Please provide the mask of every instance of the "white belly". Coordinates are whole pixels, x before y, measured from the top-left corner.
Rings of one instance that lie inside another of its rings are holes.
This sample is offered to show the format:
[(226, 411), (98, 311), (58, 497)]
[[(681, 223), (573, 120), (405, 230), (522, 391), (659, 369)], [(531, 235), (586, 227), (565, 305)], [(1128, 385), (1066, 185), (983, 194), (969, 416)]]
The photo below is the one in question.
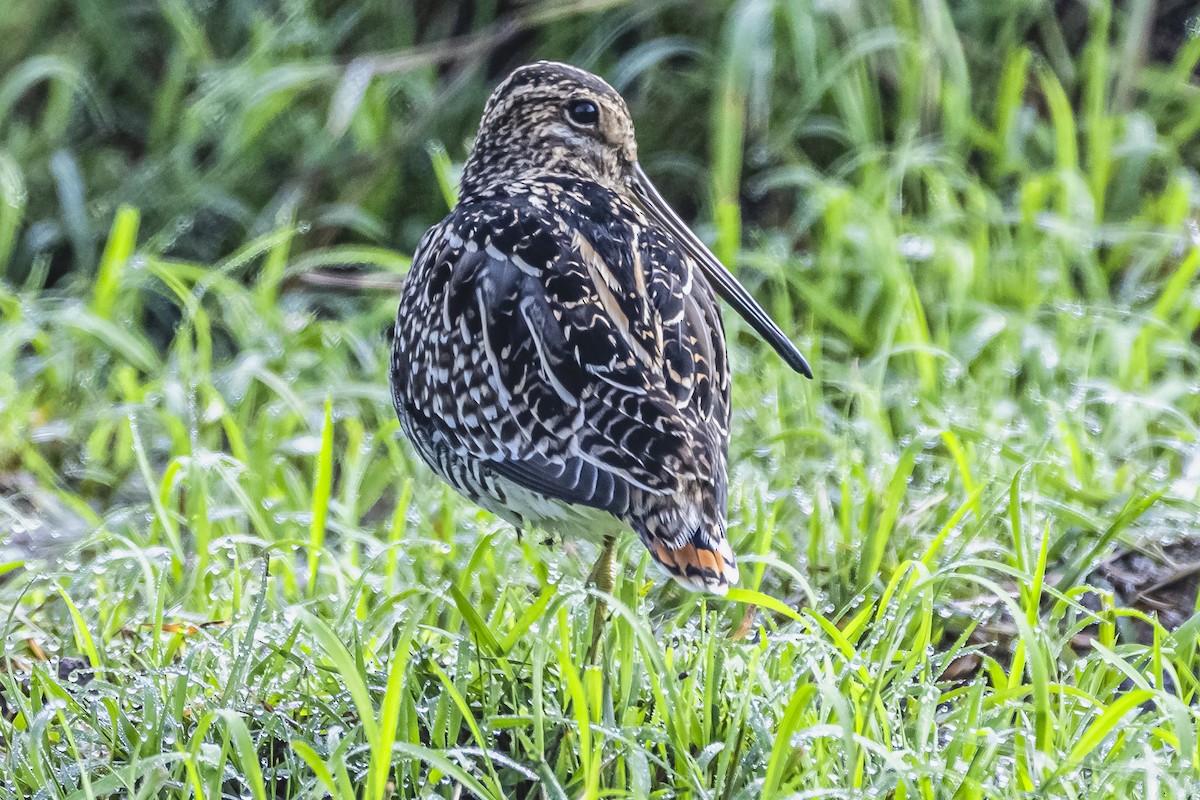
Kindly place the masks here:
[(500, 477), (498, 481), (505, 495), (505, 502), (501, 503), (498, 498), (488, 495), (475, 498), (476, 502), (499, 516), (515, 523), (518, 516), (526, 525), (566, 539), (600, 542), (607, 536), (617, 534), (629, 528), (625, 523), (607, 512), (586, 506), (569, 504), (533, 491)]

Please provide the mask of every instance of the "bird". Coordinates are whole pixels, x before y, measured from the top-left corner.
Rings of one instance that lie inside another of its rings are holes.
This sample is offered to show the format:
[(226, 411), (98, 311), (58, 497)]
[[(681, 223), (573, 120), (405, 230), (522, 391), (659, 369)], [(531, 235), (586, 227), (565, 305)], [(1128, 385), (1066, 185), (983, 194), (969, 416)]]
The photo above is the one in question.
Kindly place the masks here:
[(600, 77), (567, 64), (542, 61), (517, 68), (493, 90), (462, 172), (459, 201), (418, 243), (396, 313), (390, 373), (393, 402), (402, 430), (426, 465), (461, 494), (516, 526), (604, 543), (589, 580), (606, 593), (615, 586), (617, 535), (630, 528), (667, 575), (689, 590), (724, 596), (740, 576), (727, 531), (730, 372), (718, 294), (796, 371), (811, 379), (809, 363), (762, 307), (668, 205), (639, 164), (632, 116), (622, 96)]

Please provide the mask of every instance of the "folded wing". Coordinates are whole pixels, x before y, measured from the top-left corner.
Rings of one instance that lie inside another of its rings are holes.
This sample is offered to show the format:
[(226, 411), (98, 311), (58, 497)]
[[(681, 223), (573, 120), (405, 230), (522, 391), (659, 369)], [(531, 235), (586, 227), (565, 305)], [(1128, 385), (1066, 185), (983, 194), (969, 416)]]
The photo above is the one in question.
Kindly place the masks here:
[(682, 302), (679, 291), (648, 278), (640, 243), (585, 227), (569, 228), (566, 222), (527, 203), (495, 199), (461, 208), (424, 242), (416, 261), (428, 274), (406, 286), (425, 295), (402, 304), (402, 308), (425, 308), (436, 324), (408, 325), (398, 319), (398, 335), (409, 335), (395, 366), (400, 385), (396, 402), (406, 402), (432, 426), (437, 443), (519, 485), (551, 498), (626, 515), (632, 491), (669, 496), (684, 484), (713, 477), (697, 475), (697, 463), (689, 457), (697, 435), (695, 420), (680, 413), (695, 402), (711, 402), (711, 392), (696, 393), (695, 360), (681, 351), (679, 336), (697, 309)]

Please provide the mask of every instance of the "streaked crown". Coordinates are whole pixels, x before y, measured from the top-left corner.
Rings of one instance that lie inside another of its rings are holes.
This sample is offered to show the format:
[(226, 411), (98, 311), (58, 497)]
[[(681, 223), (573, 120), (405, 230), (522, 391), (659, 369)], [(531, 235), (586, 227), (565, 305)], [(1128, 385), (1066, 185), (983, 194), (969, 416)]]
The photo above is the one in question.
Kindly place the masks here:
[(493, 93), (486, 105), (473, 150), (463, 170), (462, 193), (465, 198), (476, 195), (495, 185), (517, 179), (557, 174), (578, 177), (624, 192), (637, 159), (637, 154), (633, 123), (624, 100), (611, 86), (596, 76), (566, 64), (543, 61), (516, 69)]

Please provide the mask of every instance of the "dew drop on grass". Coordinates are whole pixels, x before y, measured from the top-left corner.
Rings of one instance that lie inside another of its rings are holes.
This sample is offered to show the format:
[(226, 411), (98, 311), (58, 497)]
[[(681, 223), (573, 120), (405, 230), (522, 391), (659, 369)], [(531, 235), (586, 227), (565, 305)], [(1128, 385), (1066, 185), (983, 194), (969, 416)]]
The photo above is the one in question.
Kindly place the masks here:
[(935, 247), (932, 238), (911, 234), (902, 234), (897, 241), (897, 249), (903, 257), (913, 261), (927, 261), (934, 255)]

